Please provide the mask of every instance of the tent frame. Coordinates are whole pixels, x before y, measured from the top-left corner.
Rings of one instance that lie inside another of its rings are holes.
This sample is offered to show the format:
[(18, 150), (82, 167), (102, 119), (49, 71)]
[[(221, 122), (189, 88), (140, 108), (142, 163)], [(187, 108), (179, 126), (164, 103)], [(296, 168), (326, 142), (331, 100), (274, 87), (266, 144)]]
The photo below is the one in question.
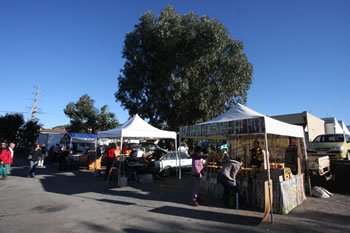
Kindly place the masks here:
[[(114, 129), (107, 131), (98, 132), (97, 138), (120, 138), (120, 146), (121, 152), (123, 147), (123, 141), (125, 138), (134, 139), (145, 139), (143, 140), (152, 139), (175, 139), (175, 148), (177, 160), (178, 160), (177, 145), (177, 133), (173, 131), (169, 131), (161, 130), (151, 125), (146, 122), (136, 114), (135, 116), (122, 125)], [(142, 134), (138, 135), (138, 130), (142, 131)], [(144, 127), (142, 130), (137, 127)], [(128, 132), (128, 128), (130, 128), (130, 132)]]
[[(182, 138), (202, 138), (213, 139), (222, 138), (224, 139), (231, 135), (237, 135), (242, 134), (246, 135), (253, 134), (264, 134), (265, 142), (265, 146), (266, 150), (265, 157), (267, 168), (268, 181), (268, 185), (270, 204), (270, 209), (271, 223), (273, 223), (272, 195), (271, 186), (272, 188), (269, 159), (268, 141), (267, 134), (272, 134), (291, 137), (303, 138), (304, 148), (306, 148), (304, 133), (301, 126), (297, 126), (282, 122), (269, 117), (254, 111), (240, 104), (237, 104), (227, 112), (211, 120), (193, 126), (198, 127), (194, 129), (195, 132), (199, 132), (200, 135), (186, 136), (181, 136), (182, 131), (180, 127), (180, 135), (179, 144)], [(263, 118), (264, 125), (262, 128), (260, 127), (254, 132), (249, 132), (248, 128), (244, 131), (240, 133), (235, 131), (234, 127), (226, 129), (225, 123), (229, 124), (229, 122), (237, 123), (239, 124), (241, 120), (255, 120), (259, 123), (259, 118)], [(214, 126), (216, 131), (218, 126), (220, 128), (220, 123), (225, 129), (218, 129), (217, 134), (205, 135), (212, 132), (208, 131), (209, 126)], [(282, 132), (280, 128), (284, 126), (287, 129), (291, 131), (290, 133)], [(307, 154), (305, 149), (304, 154), (306, 160), (307, 158)], [(267, 131), (267, 124), (272, 128)], [(201, 127), (208, 127), (204, 129), (204, 134)], [(271, 127), (274, 124), (279, 125), (276, 127)], [(233, 118), (229, 119), (231, 113)], [(307, 165), (305, 168), (307, 173)], [(309, 184), (310, 182), (308, 177)], [(228, 114), (226, 117), (226, 113)]]

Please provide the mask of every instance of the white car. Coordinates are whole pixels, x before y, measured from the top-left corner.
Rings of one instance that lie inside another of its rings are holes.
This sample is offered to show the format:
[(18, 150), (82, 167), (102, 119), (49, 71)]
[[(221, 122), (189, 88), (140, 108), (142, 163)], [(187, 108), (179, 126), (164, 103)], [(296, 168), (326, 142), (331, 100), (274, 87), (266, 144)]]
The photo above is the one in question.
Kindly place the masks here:
[(183, 170), (191, 170), (192, 166), (192, 158), (187, 154), (183, 152), (179, 151), (170, 151), (166, 153), (158, 160), (148, 162), (146, 168), (145, 166), (145, 170), (151, 171), (154, 173), (159, 173), (163, 176), (168, 176), (177, 168), (181, 166), (182, 171)]

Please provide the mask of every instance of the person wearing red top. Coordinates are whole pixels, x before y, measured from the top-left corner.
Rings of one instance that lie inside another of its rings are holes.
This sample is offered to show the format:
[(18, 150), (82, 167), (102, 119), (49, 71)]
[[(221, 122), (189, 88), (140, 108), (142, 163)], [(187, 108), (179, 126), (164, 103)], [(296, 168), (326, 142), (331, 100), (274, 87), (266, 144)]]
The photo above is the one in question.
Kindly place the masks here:
[(12, 159), (10, 150), (6, 149), (2, 149), (0, 156), (0, 163), (2, 174), (2, 178), (3, 180), (7, 180), (8, 179), (7, 177), (8, 165), (12, 163)]
[(104, 180), (105, 179), (106, 181), (109, 175), (109, 181), (110, 180), (112, 179), (112, 174), (108, 175), (111, 169), (113, 164), (113, 162), (116, 156), (116, 145), (114, 144), (110, 144), (108, 150), (107, 150), (106, 167)]

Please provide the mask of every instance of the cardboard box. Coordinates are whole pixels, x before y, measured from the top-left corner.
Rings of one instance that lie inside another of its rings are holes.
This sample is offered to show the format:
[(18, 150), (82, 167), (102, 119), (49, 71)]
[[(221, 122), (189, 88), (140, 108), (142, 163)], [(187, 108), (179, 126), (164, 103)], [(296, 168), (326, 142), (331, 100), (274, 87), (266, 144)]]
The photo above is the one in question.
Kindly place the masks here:
[(330, 163), (329, 156), (324, 156), (320, 157), (314, 156), (309, 156), (307, 160), (308, 169), (318, 171), (326, 167), (329, 167), (330, 165)]

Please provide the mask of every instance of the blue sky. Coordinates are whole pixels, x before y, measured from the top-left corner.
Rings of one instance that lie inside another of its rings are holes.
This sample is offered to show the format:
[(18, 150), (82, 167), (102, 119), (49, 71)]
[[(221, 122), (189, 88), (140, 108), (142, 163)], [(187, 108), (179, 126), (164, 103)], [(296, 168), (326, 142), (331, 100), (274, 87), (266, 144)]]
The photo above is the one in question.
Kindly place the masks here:
[[(134, 26), (142, 14), (150, 10), (158, 16), (162, 8), (172, 5), (181, 15), (191, 11), (218, 20), (226, 27), (233, 38), (243, 41), (246, 55), (254, 67), (253, 82), (249, 90), (247, 106), (266, 115), (277, 115), (307, 111), (318, 117), (335, 117), (350, 126), (349, 101), (350, 97), (350, 1), (300, 0), (289, 1), (251, 0), (196, 0), (159, 1), (133, 0), (128, 1), (106, 0), (47, 0), (37, 1), (1, 0), (0, 5), (0, 73), (1, 87), (0, 98), (1, 102), (0, 115), (10, 112), (28, 112), (33, 102), (35, 86), (40, 85), (38, 106), (43, 113), (36, 115), (46, 128), (69, 123), (69, 119), (64, 115), (63, 110), (70, 101), (76, 102), (80, 96), (87, 94), (96, 100), (95, 106), (100, 107), (107, 103), (110, 111), (115, 113), (121, 124), (129, 118), (128, 112), (115, 101), (114, 94), (117, 89), (117, 78), (124, 64), (121, 54), (126, 33), (134, 30)], [(29, 117), (29, 113), (24, 113), (25, 118)]]

